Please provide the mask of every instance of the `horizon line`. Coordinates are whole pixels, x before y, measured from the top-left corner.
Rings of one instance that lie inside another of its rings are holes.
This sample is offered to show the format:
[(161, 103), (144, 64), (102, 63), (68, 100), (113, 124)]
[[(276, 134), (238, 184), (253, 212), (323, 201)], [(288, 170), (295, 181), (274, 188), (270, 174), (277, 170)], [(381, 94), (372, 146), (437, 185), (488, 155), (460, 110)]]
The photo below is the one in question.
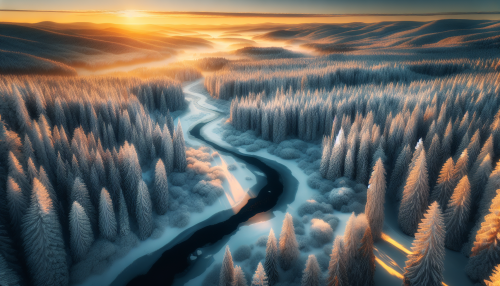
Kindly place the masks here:
[(317, 13), (278, 13), (256, 12), (221, 12), (199, 11), (163, 11), (141, 10), (40, 10), (18, 9), (0, 9), (0, 12), (22, 12), (45, 13), (70, 13), (93, 14), (111, 14), (120, 13), (126, 11), (134, 11), (154, 15), (177, 15), (196, 16), (219, 17), (233, 17), (237, 16), (241, 17), (274, 18), (318, 18), (351, 17), (361, 17), (365, 16), (370, 17), (409, 16), (432, 16), (477, 15), (500, 15), (500, 11), (496, 11), (462, 12), (442, 12), (420, 13), (353, 13), (335, 14), (325, 13), (321, 14)]

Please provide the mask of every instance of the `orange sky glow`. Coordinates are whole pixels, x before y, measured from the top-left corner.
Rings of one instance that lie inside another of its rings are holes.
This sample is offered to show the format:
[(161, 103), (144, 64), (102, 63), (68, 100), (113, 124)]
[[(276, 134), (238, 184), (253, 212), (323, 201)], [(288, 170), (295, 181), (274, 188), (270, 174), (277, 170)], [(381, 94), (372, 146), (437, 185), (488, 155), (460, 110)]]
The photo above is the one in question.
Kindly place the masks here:
[(250, 24), (271, 23), (293, 24), (304, 23), (337, 23), (362, 22), (401, 21), (430, 21), (438, 19), (455, 18), (480, 19), (488, 19), (493, 20), (500, 19), (500, 14), (471, 14), (429, 15), (341, 15), (330, 16), (326, 15), (318, 16), (310, 16), (305, 15), (296, 17), (297, 14), (288, 15), (284, 14), (278, 17), (273, 17), (273, 14), (269, 15), (264, 15), (257, 13), (253, 15), (241, 14), (243, 15), (235, 15), (232, 13), (228, 15), (207, 15), (189, 14), (189, 12), (162, 12), (134, 10), (106, 11), (39, 11), (35, 10), (29, 11), (24, 10), (20, 11), (12, 11), (0, 10), (0, 18), (2, 22), (11, 22), (34, 23), (45, 21), (50, 21), (62, 23), (87, 22), (96, 23), (106, 23), (128, 25), (144, 25), (148, 24), (159, 25), (232, 25)]

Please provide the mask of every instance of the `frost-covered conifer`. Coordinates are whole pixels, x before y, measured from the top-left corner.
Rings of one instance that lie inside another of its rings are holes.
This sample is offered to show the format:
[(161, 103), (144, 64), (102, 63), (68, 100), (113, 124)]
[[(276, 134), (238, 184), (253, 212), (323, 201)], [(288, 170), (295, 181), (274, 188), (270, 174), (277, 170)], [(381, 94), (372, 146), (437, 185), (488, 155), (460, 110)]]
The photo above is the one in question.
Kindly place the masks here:
[(139, 183), (142, 178), (142, 171), (139, 162), (138, 156), (135, 147), (126, 141), (122, 147), (121, 146), (118, 157), (119, 163), (125, 200), (126, 200), (128, 210), (133, 214), (134, 214), (136, 207), (135, 203), (137, 199), (137, 187)]
[(181, 172), (184, 172), (187, 166), (186, 158), (185, 147), (184, 137), (181, 124), (179, 119), (178, 123), (177, 128), (174, 134), (173, 144), (174, 148), (174, 169)]
[(355, 157), (356, 153), (355, 152), (355, 148), (348, 148), (347, 153), (345, 158), (344, 171), (344, 176), (352, 180), (354, 178), (355, 174)]
[(265, 140), (269, 140), (270, 138), (269, 118), (267, 111), (263, 111), (262, 115), (261, 126), (262, 139)]
[(167, 172), (172, 172), (174, 168), (174, 150), (172, 138), (171, 133), (166, 124), (163, 128), (161, 146), (161, 150), (160, 154), (162, 154), (161, 157), (164, 162), (166, 169)]
[(293, 224), (293, 219), (291, 215), (287, 213), (283, 222), (282, 229), (279, 241), (279, 259), (281, 268), (286, 271), (290, 269), (296, 262), (300, 254), (297, 241), (295, 236), (295, 232)]
[(428, 150), (427, 155), (428, 171), (429, 175), (430, 187), (432, 188), (436, 182), (436, 179), (439, 173), (439, 169), (441, 162), (441, 145), (439, 137), (436, 133), (434, 136)]
[(473, 174), (471, 180), (471, 190), (472, 196), (471, 201), (474, 208), (478, 208), (480, 199), (483, 194), (484, 189), (488, 181), (489, 176), (492, 171), (492, 163), (491, 158), (488, 153), (484, 158), (481, 164), (476, 168), (475, 173), (469, 172)]
[(165, 167), (161, 159), (159, 159), (157, 163), (155, 168), (154, 189), (154, 193), (153, 197), (155, 209), (158, 214), (162, 215), (166, 213), (168, 208), (168, 185), (166, 172)]
[(456, 186), (463, 176), (467, 175), (468, 171), (468, 152), (466, 148), (462, 153), (458, 159), (456, 163), (453, 171), (454, 183), (453, 188), (456, 187)]
[(444, 164), (442, 168), (436, 185), (431, 195), (431, 201), (436, 201), (442, 206), (445, 211), (449, 200), (452, 195), (454, 189), (455, 179), (453, 170), (455, 169), (454, 163), (452, 158), (450, 157)]
[(428, 179), (426, 163), (426, 157), (425, 150), (422, 149), (415, 163), (415, 165), (411, 170), (408, 176), (399, 210), (398, 219), (399, 225), (403, 232), (408, 235), (413, 235), (416, 231), (419, 223), (422, 218), (428, 203), (429, 191)]
[(345, 138), (342, 127), (333, 143), (333, 149), (330, 158), (329, 166), (326, 178), (332, 181), (342, 176), (342, 172), (344, 167), (345, 153)]
[(261, 262), (259, 262), (255, 273), (253, 277), (252, 284), (252, 285), (259, 286), (268, 286), (267, 276), (265, 272)]
[(487, 286), (496, 286), (500, 284), (500, 264), (498, 264), (494, 269), (491, 276), (490, 275), (489, 279), (484, 281), (484, 282), (486, 285)]
[(74, 260), (79, 261), (84, 258), (91, 246), (94, 240), (94, 237), (90, 223), (90, 222), (83, 208), (79, 203), (75, 201), (72, 205), (69, 217), (70, 244), (70, 247)]
[(406, 263), (403, 283), (405, 286), (416, 285), (441, 286), (443, 281), (444, 262), (445, 250), (444, 246), (445, 234), (445, 227), (443, 221), (443, 217), (438, 202), (432, 203), (418, 227), (418, 231), (415, 235), (415, 239), (412, 245), (412, 251), (409, 255)]
[(234, 271), (234, 280), (232, 286), (247, 286), (247, 282), (243, 271), (242, 270), (240, 266), (235, 266)]
[(85, 185), (80, 177), (76, 177), (73, 184), (73, 187), (71, 191), (70, 202), (77, 201), (84, 209), (91, 224), (93, 229), (97, 229), (97, 217), (95, 209), (90, 200), (89, 195), (87, 189)]
[(347, 271), (346, 262), (344, 258), (345, 254), (344, 253), (344, 238), (341, 236), (337, 236), (334, 241), (328, 269), (327, 286), (350, 286), (348, 279)]
[(392, 172), (390, 181), (388, 189), (390, 196), (396, 199), (400, 196), (400, 192), (402, 195), (402, 191), (398, 191), (403, 188), (403, 185), (408, 173), (408, 167), (410, 163), (411, 159), (411, 155), (410, 146), (406, 145), (401, 151), (396, 161), (394, 168)]
[(33, 284), (42, 286), (61, 285), (68, 285), (69, 274), (64, 243), (62, 236), (61, 226), (53, 207), (52, 202), (47, 191), (41, 182), (36, 177), (33, 181), (31, 204), (23, 218), (23, 242), (28, 268)]
[(99, 206), (99, 230), (101, 235), (105, 238), (113, 242), (116, 237), (117, 233), (117, 224), (113, 207), (113, 204), (109, 194), (105, 188), (102, 188), (100, 197)]
[(500, 188), (492, 201), (489, 214), (485, 216), (484, 221), (481, 225), (480, 229), (477, 232), (468, 263), (466, 267), (466, 271), (469, 277), (475, 281), (479, 280), (481, 281), (490, 276), (494, 266), (500, 263), (500, 256), (497, 254), (500, 253)]
[(373, 240), (370, 227), (368, 226), (365, 231), (361, 240), (361, 244), (355, 255), (355, 262), (354, 267), (357, 279), (353, 279), (352, 285), (359, 286), (374, 285), (375, 261), (375, 256), (373, 252)]
[(152, 234), (153, 230), (152, 209), (152, 205), (148, 189), (144, 181), (141, 180), (138, 184), (137, 189), (136, 217), (139, 228), (139, 237), (142, 241), (146, 239)]
[(327, 172), (328, 174), (329, 165), (331, 154), (331, 137), (327, 136), (323, 137), (323, 142), (322, 146), (323, 148), (321, 161), (320, 166), (320, 173), (323, 178), (326, 178)]
[(7, 188), (6, 192), (7, 202), (9, 208), (10, 220), (11, 224), (14, 228), (19, 235), (20, 233), (20, 228), (22, 221), (22, 219), (28, 206), (28, 200), (24, 195), (21, 189), (14, 179), (9, 176), (7, 180)]
[(231, 253), (228, 246), (226, 246), (226, 248), (224, 256), (222, 263), (222, 267), (220, 271), (219, 280), (219, 286), (232, 286), (232, 284), (235, 279), (233, 262)]
[(8, 158), (8, 170), (9, 176), (13, 178), (19, 186), (25, 195), (29, 195), (29, 185), (28, 180), (22, 166), (17, 158), (12, 151), (9, 151)]
[(127, 208), (127, 207), (123, 194), (121, 190), (119, 190), (119, 194), (118, 213), (118, 225), (119, 233), (121, 236), (125, 236), (129, 234), (130, 230), (129, 221), (129, 214)]
[(356, 167), (357, 171), (356, 178), (356, 182), (366, 184), (368, 177), (369, 160), (370, 142), (370, 132), (366, 131), (362, 133), (360, 145), (358, 154)]
[(470, 214), (471, 192), (470, 184), (467, 176), (464, 176), (460, 181), (455, 189), (451, 198), (449, 201), (448, 206), (444, 214), (444, 220), (446, 228), (445, 246), (453, 250), (459, 251), (464, 241)]
[(301, 285), (304, 286), (320, 286), (321, 284), (321, 277), (322, 273), (316, 258), (315, 255), (311, 254), (308, 258), (305, 268), (303, 272), (302, 280)]
[(384, 207), (386, 187), (385, 175), (385, 171), (384, 166), (381, 159), (378, 159), (374, 167), (369, 183), (369, 187), (367, 193), (367, 201), (365, 211), (374, 240), (379, 239), (381, 235), (384, 222)]
[(271, 229), (269, 234), (267, 243), (266, 248), (266, 253), (264, 267), (266, 274), (267, 272), (269, 286), (273, 286), (277, 283), (279, 279), (278, 266), (278, 250), (277, 241), (273, 230)]

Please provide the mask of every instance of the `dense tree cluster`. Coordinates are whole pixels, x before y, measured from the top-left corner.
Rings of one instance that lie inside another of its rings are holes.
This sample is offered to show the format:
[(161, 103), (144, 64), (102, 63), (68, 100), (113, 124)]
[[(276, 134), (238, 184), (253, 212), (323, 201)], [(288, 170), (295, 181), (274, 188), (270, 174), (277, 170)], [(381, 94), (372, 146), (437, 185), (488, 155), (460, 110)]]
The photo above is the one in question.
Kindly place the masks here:
[[(142, 240), (151, 236), (154, 226), (152, 219), (154, 210), (159, 214), (166, 214), (168, 202), (168, 189), (167, 174), (174, 171), (183, 172), (187, 167), (185, 145), (181, 128), (175, 129), (169, 110), (173, 111), (185, 107), (184, 97), (179, 83), (167, 79), (143, 80), (132, 78), (63, 78), (41, 77), (5, 77), (0, 80), (0, 261), (9, 271), (10, 279), (36, 285), (67, 285), (69, 278), (69, 266), (84, 259), (96, 239), (116, 240), (118, 236), (126, 236), (132, 228)], [(149, 187), (143, 180), (142, 168), (155, 169), (154, 180)], [(30, 273), (28, 281), (23, 274), (26, 270)]]
[[(232, 100), (229, 121), (234, 128), (243, 131), (251, 130), (263, 139), (277, 143), (293, 138), (316, 142), (323, 137), (319, 173), (323, 178), (333, 181), (343, 177), (369, 185), (366, 212), (373, 240), (380, 238), (383, 221), (383, 208), (385, 193), (400, 203), (398, 213), (399, 226), (404, 233), (411, 236), (419, 234), (419, 226), (426, 218), (426, 211), (434, 201), (439, 205), (441, 233), (434, 233), (443, 240), (443, 246), (459, 252), (462, 248), (471, 256), (467, 272), (473, 280), (482, 281), (491, 276), (494, 265), (498, 264), (496, 245), (496, 226), (492, 214), (498, 212), (492, 203), (500, 186), (500, 95), (499, 73), (459, 73), (463, 69), (479, 69), (481, 64), (442, 62), (437, 72), (446, 77), (407, 82), (402, 79), (379, 81), (383, 84), (350, 85), (348, 81), (325, 86), (307, 73), (310, 68), (305, 60), (301, 59), (288, 66), (285, 60), (277, 61), (255, 62), (246, 69), (232, 62), (234, 74), (224, 73), (225, 79), (207, 79), (206, 84), (216, 99), (244, 95)], [(426, 61), (412, 65), (412, 69), (422, 74), (432, 75)], [(304, 76), (302, 82), (292, 76), (299, 70)], [(348, 238), (341, 247), (343, 251), (349, 253)], [(409, 272), (407, 281), (421, 281)], [(436, 286), (441, 279), (437, 276), (430, 278)], [(319, 66), (315, 66), (315, 72), (325, 71)], [(442, 258), (435, 256), (437, 266)], [(385, 179), (387, 174), (387, 191)]]

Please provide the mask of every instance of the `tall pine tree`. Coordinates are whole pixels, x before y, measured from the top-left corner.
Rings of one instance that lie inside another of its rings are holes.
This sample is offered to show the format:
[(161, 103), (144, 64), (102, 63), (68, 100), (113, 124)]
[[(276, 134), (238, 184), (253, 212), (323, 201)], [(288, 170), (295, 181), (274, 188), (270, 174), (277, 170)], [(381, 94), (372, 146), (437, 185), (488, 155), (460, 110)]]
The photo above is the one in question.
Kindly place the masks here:
[(474, 280), (483, 280), (490, 276), (494, 266), (500, 263), (500, 256), (497, 254), (500, 253), (500, 189), (499, 189), (496, 196), (493, 200), (491, 205), (489, 214), (484, 218), (484, 222), (482, 223), (480, 228), (477, 232), (468, 263), (466, 267), (466, 271), (469, 277)]
[(373, 237), (376, 240), (381, 237), (382, 229), (384, 221), (384, 207), (386, 186), (385, 175), (385, 171), (384, 166), (381, 159), (378, 159), (375, 165), (369, 182), (369, 186), (367, 194), (367, 201), (365, 211)]
[(155, 209), (158, 214), (162, 215), (166, 213), (168, 209), (168, 185), (166, 171), (163, 161), (160, 158), (157, 163), (155, 168), (154, 189), (154, 194), (153, 196)]
[(279, 259), (281, 268), (286, 271), (293, 267), (298, 259), (300, 254), (297, 241), (295, 235), (292, 216), (288, 213), (286, 213), (285, 218), (283, 222), (282, 229), (279, 241)]
[(115, 240), (117, 233), (117, 224), (113, 207), (112, 201), (108, 192), (105, 188), (102, 188), (99, 203), (99, 228), (101, 236), (111, 241)]
[(232, 257), (231, 253), (228, 246), (226, 246), (226, 248), (224, 256), (222, 263), (222, 267), (220, 271), (219, 280), (219, 286), (232, 286), (235, 277), (234, 276), (234, 269)]
[(404, 189), (403, 198), (399, 210), (398, 219), (399, 225), (403, 232), (408, 235), (414, 235), (417, 229), (419, 223), (422, 218), (428, 203), (429, 189), (426, 161), (425, 150), (422, 149), (415, 163), (415, 165), (411, 170), (408, 176), (406, 185)]
[(322, 273), (316, 258), (315, 255), (312, 254), (308, 257), (305, 268), (303, 272), (302, 280), (301, 285), (304, 286), (320, 286), (322, 281), (321, 277)]
[(264, 267), (266, 274), (267, 272), (269, 286), (273, 286), (277, 283), (279, 279), (278, 266), (278, 250), (277, 241), (273, 230), (271, 229), (269, 234), (267, 243), (266, 248), (266, 253)]
[(404, 276), (403, 285), (408, 286), (412, 285), (441, 286), (443, 281), (444, 262), (445, 250), (444, 246), (445, 234), (445, 227), (443, 221), (443, 217), (438, 202), (432, 203), (424, 217), (418, 226), (418, 231), (415, 235), (415, 239), (411, 247), (412, 252), (408, 255), (408, 259), (406, 263)]
[(69, 216), (70, 247), (73, 257), (75, 261), (79, 261), (85, 257), (89, 250), (94, 240), (94, 236), (91, 227), (90, 222), (83, 208), (77, 201), (73, 202)]
[(33, 185), (31, 203), (23, 219), (23, 239), (28, 269), (31, 275), (32, 284), (42, 286), (63, 285), (67, 285), (69, 280), (69, 274), (65, 248), (62, 233), (61, 226), (51, 200), (47, 191), (43, 185), (36, 177), (33, 181)]
[(444, 218), (446, 229), (445, 246), (453, 250), (459, 251), (464, 241), (465, 234), (467, 233), (467, 227), (470, 215), (471, 189), (469, 181), (467, 176), (464, 176), (456, 187), (452, 196), (448, 204), (448, 206), (444, 214)]

